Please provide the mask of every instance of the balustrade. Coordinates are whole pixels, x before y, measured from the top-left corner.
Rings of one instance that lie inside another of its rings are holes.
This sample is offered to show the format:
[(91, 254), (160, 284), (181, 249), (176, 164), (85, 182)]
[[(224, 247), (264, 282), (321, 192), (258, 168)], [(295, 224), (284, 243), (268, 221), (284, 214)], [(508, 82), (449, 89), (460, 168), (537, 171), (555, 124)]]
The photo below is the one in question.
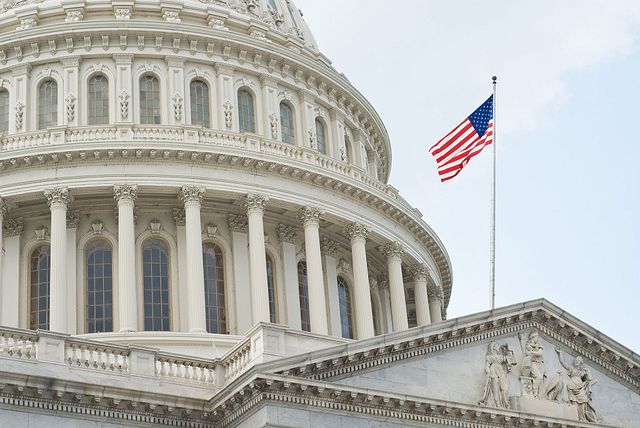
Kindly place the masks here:
[(28, 360), (37, 360), (37, 334), (30, 332), (23, 332), (16, 330), (4, 329), (0, 331), (0, 357), (5, 357)]
[(121, 373), (127, 373), (129, 370), (129, 349), (125, 347), (108, 346), (87, 342), (66, 341), (65, 346), (65, 358), (66, 362), (70, 367), (74, 367), (90, 369), (101, 371), (107, 371)]

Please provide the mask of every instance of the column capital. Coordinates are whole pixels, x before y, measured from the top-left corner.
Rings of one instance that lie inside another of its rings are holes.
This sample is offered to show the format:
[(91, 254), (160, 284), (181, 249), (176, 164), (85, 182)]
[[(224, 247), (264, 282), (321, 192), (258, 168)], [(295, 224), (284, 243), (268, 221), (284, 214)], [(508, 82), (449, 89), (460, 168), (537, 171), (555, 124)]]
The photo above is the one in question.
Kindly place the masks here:
[(393, 258), (397, 258), (399, 259), (404, 255), (405, 251), (404, 247), (398, 242), (388, 242), (383, 246), (381, 250), (384, 256), (389, 260)]
[(366, 240), (370, 231), (367, 227), (359, 223), (355, 222), (346, 226), (345, 231), (346, 234), (352, 242), (357, 239), (362, 239)]
[(338, 249), (338, 245), (335, 241), (331, 240), (328, 238), (324, 237), (321, 241), (321, 248), (324, 254), (327, 256), (331, 257), (335, 257)]
[(389, 279), (387, 274), (381, 274), (376, 278), (372, 276), (369, 277), (369, 282), (372, 289), (383, 290), (388, 289), (389, 287)]
[(45, 190), (44, 194), (47, 199), (48, 204), (51, 209), (55, 205), (64, 205), (65, 209), (69, 205), (70, 201), (70, 196), (68, 188), (64, 187), (57, 187)]
[(285, 243), (295, 244), (296, 236), (296, 231), (294, 227), (283, 224), (279, 224), (277, 228), (277, 232), (280, 242)]
[(232, 232), (236, 232), (247, 233), (248, 231), (248, 218), (244, 215), (240, 215), (230, 214), (228, 217), (228, 225)]
[(434, 284), (428, 284), (427, 291), (429, 299), (436, 299), (440, 301), (441, 302), (443, 302), (444, 298), (444, 294), (442, 288)]
[(179, 197), (183, 204), (194, 203), (201, 204), (204, 197), (205, 192), (205, 188), (196, 186), (183, 186), (180, 192)]
[(138, 185), (114, 185), (114, 192), (115, 196), (114, 197), (117, 202), (124, 201), (129, 201), (134, 202), (137, 198)]
[(305, 206), (300, 208), (298, 212), (298, 217), (300, 222), (305, 226), (313, 224), (315, 225), (319, 225), (321, 217), (325, 212), (319, 208), (312, 206)]
[(172, 214), (177, 227), (178, 226), (184, 226), (186, 225), (186, 221), (185, 212), (184, 208), (173, 208)]
[(9, 219), (4, 220), (4, 237), (12, 237), (19, 236), (22, 234), (24, 227), (24, 222), (23, 217), (19, 217), (15, 218)]
[(8, 205), (7, 204), (6, 199), (0, 197), (0, 216), (2, 216), (6, 215), (9, 211)]
[(68, 212), (67, 210), (66, 221), (66, 225), (67, 229), (77, 229), (79, 224), (80, 218), (80, 214), (79, 210), (69, 210)]
[(243, 199), (243, 205), (248, 214), (255, 211), (259, 212), (262, 214), (265, 212), (266, 205), (270, 199), (266, 196), (258, 194), (246, 194)]
[(430, 277), (429, 269), (427, 265), (422, 263), (411, 265), (409, 269), (409, 274), (410, 278), (414, 281), (428, 281), (429, 275)]

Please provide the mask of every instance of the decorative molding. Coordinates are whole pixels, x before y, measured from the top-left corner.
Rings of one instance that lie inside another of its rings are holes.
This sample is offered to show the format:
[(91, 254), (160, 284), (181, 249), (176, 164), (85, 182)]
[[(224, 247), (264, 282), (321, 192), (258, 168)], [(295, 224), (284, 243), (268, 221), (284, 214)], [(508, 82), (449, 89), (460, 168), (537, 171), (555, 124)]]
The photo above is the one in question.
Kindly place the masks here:
[[(9, 211), (8, 205), (5, 199), (4, 198), (0, 198), (0, 217), (4, 217)], [(2, 225), (0, 221), (0, 229)]]
[(117, 202), (124, 201), (129, 201), (134, 203), (137, 198), (138, 185), (114, 185), (114, 197)]
[(185, 226), (186, 224), (186, 219), (185, 212), (184, 208), (173, 208), (172, 212), (174, 220), (176, 224), (176, 226)]
[(341, 258), (338, 263), (337, 266), (337, 272), (340, 273), (346, 273), (351, 274), (352, 272), (352, 264), (343, 258)]
[(16, 129), (17, 131), (21, 131), (23, 127), (24, 121), (24, 114), (25, 104), (20, 101), (17, 101), (15, 105), (15, 121)]
[(76, 96), (71, 93), (69, 93), (65, 99), (66, 106), (66, 110), (67, 118), (68, 122), (73, 122), (75, 118), (76, 104)]
[(327, 256), (336, 258), (335, 257), (338, 251), (338, 244), (334, 241), (328, 238), (324, 237), (321, 241), (321, 248), (323, 253)]
[(150, 221), (148, 230), (153, 234), (156, 235), (160, 233), (161, 229), (161, 223), (159, 220), (155, 219), (154, 219)]
[(312, 206), (305, 206), (300, 208), (298, 212), (298, 218), (301, 224), (305, 225), (303, 226), (312, 225), (319, 226), (321, 217), (324, 213), (322, 209)]
[(179, 122), (182, 120), (183, 114), (183, 103), (184, 99), (180, 93), (176, 93), (173, 97), (172, 99), (173, 103), (173, 107), (175, 120)]
[(381, 251), (384, 256), (388, 259), (395, 258), (401, 258), (405, 253), (405, 248), (398, 242), (388, 242), (382, 246)]
[(255, 212), (259, 212), (263, 215), (269, 199), (268, 197), (263, 195), (257, 194), (246, 194), (243, 199), (243, 206), (247, 213)]
[(227, 129), (231, 129), (233, 126), (233, 106), (229, 100), (227, 100), (223, 105), (225, 121), (225, 125)]
[(102, 235), (104, 230), (104, 225), (102, 221), (98, 220), (96, 220), (90, 225), (91, 231), (94, 235)]
[(346, 226), (345, 233), (350, 240), (352, 241), (356, 239), (362, 239), (366, 240), (370, 231), (367, 227), (359, 223), (355, 222)]
[(115, 8), (114, 13), (115, 19), (118, 20), (129, 20), (131, 17), (131, 8), (127, 7), (117, 7), (119, 8)]
[(426, 264), (413, 264), (409, 269), (409, 274), (410, 278), (414, 281), (428, 281), (430, 276), (429, 269)]
[(120, 109), (120, 117), (122, 120), (126, 120), (128, 118), (129, 114), (129, 104), (130, 96), (124, 88), (119, 95)]
[(47, 199), (48, 204), (50, 208), (54, 205), (58, 205), (60, 204), (65, 206), (65, 208), (70, 204), (70, 198), (69, 189), (65, 187), (56, 187), (56, 188), (44, 190), (44, 194)]
[(34, 233), (35, 237), (36, 240), (41, 241), (45, 241), (49, 239), (49, 231), (47, 227), (43, 225), (35, 229)]
[(24, 229), (24, 221), (23, 217), (16, 217), (18, 218), (5, 219), (2, 226), (3, 230), (3, 237), (13, 237), (20, 236)]
[(296, 244), (296, 231), (294, 227), (283, 224), (279, 224), (277, 228), (277, 232), (278, 236), (280, 242), (285, 243)]
[(66, 225), (67, 229), (77, 229), (80, 221), (80, 211), (78, 210), (69, 210), (67, 211), (66, 220)]
[(209, 239), (214, 239), (217, 237), (218, 233), (218, 226), (212, 223), (210, 223), (205, 226), (204, 230), (206, 235)]
[(279, 121), (278, 116), (274, 113), (273, 113), (269, 116), (270, 120), (271, 135), (273, 139), (277, 139), (278, 137), (278, 131)]
[(228, 225), (232, 232), (248, 233), (248, 217), (245, 215), (240, 215), (230, 214), (228, 217)]

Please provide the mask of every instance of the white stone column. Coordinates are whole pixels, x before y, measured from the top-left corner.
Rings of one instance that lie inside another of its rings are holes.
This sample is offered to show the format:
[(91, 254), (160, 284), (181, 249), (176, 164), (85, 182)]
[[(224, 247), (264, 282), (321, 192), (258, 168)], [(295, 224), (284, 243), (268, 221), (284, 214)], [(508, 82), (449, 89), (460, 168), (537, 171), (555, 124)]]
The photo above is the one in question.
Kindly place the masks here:
[(205, 191), (204, 188), (192, 186), (182, 186), (180, 197), (185, 206), (186, 231), (187, 287), (188, 327), (190, 332), (206, 332), (204, 277), (202, 245), (201, 206)]
[(252, 319), (253, 324), (261, 322), (270, 323), (270, 318), (269, 302), (266, 265), (266, 256), (263, 217), (268, 198), (262, 195), (253, 194), (249, 194), (244, 197), (244, 206), (247, 212), (249, 236), (249, 253)]
[(431, 323), (430, 307), (429, 306), (427, 286), (429, 274), (428, 267), (424, 264), (416, 264), (410, 267), (410, 274), (414, 282), (414, 290), (417, 325), (420, 326), (424, 326)]
[(402, 257), (404, 250), (400, 243), (396, 242), (384, 244), (383, 253), (387, 259), (392, 314), (393, 332), (408, 330), (408, 321), (404, 286), (402, 268)]
[[(187, 259), (186, 254), (187, 250), (186, 237), (186, 225), (185, 212), (184, 208), (173, 208), (172, 213), (176, 228), (177, 258), (178, 256), (178, 284), (187, 284)], [(179, 287), (180, 317), (180, 331), (188, 332), (188, 306), (187, 287)]]
[(285, 286), (285, 293), (287, 316), (287, 324), (290, 328), (301, 331), (300, 302), (298, 283), (296, 244), (296, 232), (294, 228), (284, 224), (280, 224), (277, 229), (278, 237), (281, 243)]
[(329, 334), (336, 337), (342, 337), (342, 329), (338, 289), (337, 274), (337, 263), (336, 256), (338, 247), (337, 243), (327, 238), (322, 238), (321, 245), (323, 255), (326, 275), (327, 308), (330, 324)]
[(79, 306), (77, 303), (78, 292), (77, 287), (77, 262), (76, 258), (77, 250), (77, 231), (80, 219), (80, 214), (78, 210), (67, 210), (66, 227), (67, 245), (66, 249), (67, 259), (67, 279), (66, 283), (67, 305), (67, 329), (66, 333), (71, 334), (77, 334), (78, 330), (78, 319), (83, 321), (79, 324), (84, 324), (84, 317), (78, 317)]
[(230, 321), (235, 321), (235, 331), (230, 327), (230, 331), (243, 336), (252, 326), (252, 312), (247, 308), (251, 306), (251, 293), (249, 261), (248, 220), (246, 215), (238, 215), (230, 214), (228, 217), (228, 224), (232, 238), (232, 246), (233, 268), (234, 278), (233, 283), (234, 289), (230, 292), (229, 303), (230, 309), (233, 309), (235, 317), (229, 312), (229, 317)]
[(69, 202), (69, 193), (68, 188), (57, 187), (52, 189), (45, 190), (45, 194), (51, 211), (51, 240), (50, 244), (51, 248), (50, 282), (50, 320), (49, 329), (56, 332), (67, 333), (67, 327), (67, 238), (66, 225), (67, 209)]
[(432, 323), (441, 322), (442, 320), (442, 308), (444, 297), (443, 291), (440, 287), (435, 284), (428, 284), (427, 288), (429, 305), (431, 319)]
[(327, 321), (326, 300), (324, 288), (324, 278), (322, 266), (322, 260), (320, 244), (319, 229), (320, 218), (322, 211), (317, 207), (307, 206), (300, 209), (299, 214), (299, 218), (304, 227), (305, 239), (305, 248), (308, 279), (309, 305), (311, 332), (323, 335), (328, 335)]
[[(6, 200), (0, 197), (0, 299), (2, 299), (3, 274), (4, 268), (3, 264), (4, 258), (3, 235), (3, 228), (4, 216), (8, 213), (8, 209), (7, 205)], [(0, 305), (0, 319), (2, 319), (2, 308)]]
[(354, 306), (356, 330), (356, 339), (360, 340), (370, 338), (375, 335), (372, 312), (368, 270), (366, 251), (366, 242), (369, 231), (366, 227), (358, 223), (353, 223), (348, 225), (345, 231), (351, 242), (354, 282)]
[(137, 314), (137, 287), (135, 263), (135, 240), (134, 207), (137, 196), (137, 185), (115, 185), (114, 190), (118, 208), (118, 308), (120, 332), (136, 332), (138, 319)]
[(1, 315), (0, 322), (2, 326), (17, 328), (21, 327), (19, 315), (20, 288), (16, 285), (20, 283), (20, 269), (21, 235), (23, 231), (23, 217), (4, 220), (4, 268), (2, 274), (2, 286), (0, 294)]

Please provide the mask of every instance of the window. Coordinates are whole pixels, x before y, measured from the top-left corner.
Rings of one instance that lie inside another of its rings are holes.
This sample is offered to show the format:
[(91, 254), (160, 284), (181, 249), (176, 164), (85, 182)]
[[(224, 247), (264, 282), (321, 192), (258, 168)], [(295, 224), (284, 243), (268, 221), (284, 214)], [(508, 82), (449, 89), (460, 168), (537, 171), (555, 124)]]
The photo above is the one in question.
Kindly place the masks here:
[(38, 128), (41, 129), (57, 126), (58, 122), (58, 85), (56, 81), (49, 79), (40, 84), (38, 92)]
[(5, 134), (8, 132), (9, 118), (9, 92), (6, 90), (0, 90), (0, 134)]
[(242, 89), (238, 91), (238, 102), (239, 122), (239, 126), (240, 132), (255, 132), (255, 125), (254, 102), (253, 96), (247, 89)]
[(112, 247), (109, 242), (102, 240), (96, 240), (89, 244), (85, 250), (86, 254), (86, 333), (92, 333), (113, 332), (113, 292)]
[(30, 309), (29, 328), (33, 330), (41, 329), (45, 330), (49, 330), (49, 315), (50, 293), (50, 246), (47, 244), (38, 246), (31, 254), (30, 259)]
[(326, 154), (326, 141), (325, 128), (322, 122), (318, 119), (316, 119), (315, 124), (316, 128), (317, 148), (321, 153)]
[(88, 85), (88, 125), (101, 125), (109, 123), (109, 85), (108, 80), (104, 74), (97, 74), (90, 78)]
[(300, 304), (301, 318), (302, 330), (307, 331), (311, 331), (310, 324), (309, 301), (308, 289), (307, 266), (306, 262), (298, 262), (298, 274), (299, 294)]
[(293, 113), (290, 107), (285, 103), (280, 103), (280, 112), (282, 135), (282, 140), (284, 143), (293, 144), (295, 141), (295, 139)]
[(205, 128), (210, 128), (210, 108), (209, 87), (204, 81), (198, 80), (193, 80), (190, 85), (191, 118), (191, 125), (201, 126)]
[(351, 296), (350, 289), (346, 281), (343, 277), (339, 276), (337, 279), (338, 287), (339, 305), (340, 311), (342, 335), (343, 338), (354, 339), (353, 330)]
[(226, 313), (224, 261), (222, 252), (219, 246), (211, 243), (203, 243), (203, 250), (204, 281), (205, 291), (205, 305), (207, 332), (217, 334), (227, 334)]
[(266, 258), (267, 278), (268, 291), (269, 299), (270, 321), (272, 323), (277, 323), (277, 300), (275, 286), (275, 277), (274, 264), (273, 260), (271, 256), (267, 254)]
[(150, 75), (145, 75), (140, 78), (140, 120), (141, 124), (160, 124), (161, 119), (160, 106), (160, 87), (158, 79), (154, 76)]
[(169, 296), (169, 253), (166, 245), (162, 240), (152, 239), (145, 242), (143, 246), (143, 276), (144, 310), (144, 327), (145, 331), (170, 331)]

